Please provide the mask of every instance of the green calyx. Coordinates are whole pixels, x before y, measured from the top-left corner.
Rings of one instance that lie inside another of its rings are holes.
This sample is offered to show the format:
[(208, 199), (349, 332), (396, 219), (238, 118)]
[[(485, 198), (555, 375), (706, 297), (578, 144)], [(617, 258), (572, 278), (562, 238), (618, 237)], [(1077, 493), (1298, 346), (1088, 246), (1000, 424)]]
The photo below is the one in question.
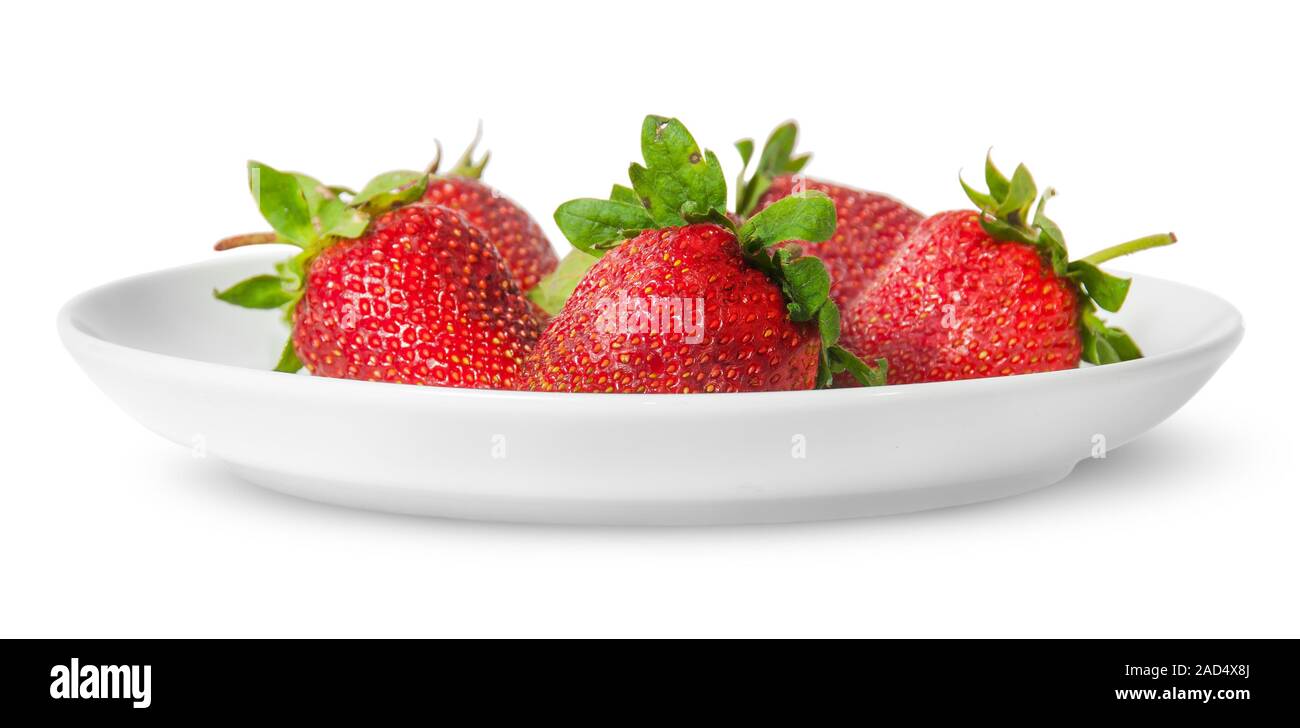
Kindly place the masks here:
[(760, 154), (753, 176), (745, 178), (755, 147), (753, 139), (743, 139), (734, 143), (742, 159), (742, 168), (737, 180), (736, 197), (736, 213), (742, 219), (747, 219), (776, 178), (784, 175), (800, 173), (809, 160), (812, 154), (793, 155), (798, 133), (797, 123), (789, 121), (777, 127), (769, 136)]
[(436, 152), (435, 158), (426, 168), (424, 173), (432, 177), (458, 177), (479, 180), (490, 158), (490, 152), (486, 152), (478, 159), (474, 160), (474, 154), (482, 136), (482, 125), (481, 120), (476, 129), (475, 135), (466, 149), (450, 171), (439, 175), (443, 152), (441, 143), (435, 140)]
[[(219, 242), (215, 248), (222, 250), (254, 244), (286, 244), (300, 248), (296, 254), (275, 265), (275, 273), (255, 276), (213, 293), (217, 299), (246, 308), (283, 310), (286, 321), (290, 321), (305, 288), (306, 272), (315, 256), (339, 240), (361, 238), (375, 216), (385, 211), (420, 199), (428, 183), (428, 175), (421, 172), (396, 171), (378, 175), (355, 193), (346, 188), (326, 185), (307, 175), (277, 170), (259, 162), (249, 161), (248, 166), (249, 188), (261, 213), (274, 232), (235, 236)], [(275, 371), (295, 372), (303, 367), (288, 342)]]
[(1045, 204), (1056, 192), (1048, 187), (1040, 197), (1031, 174), (1023, 164), (1018, 166), (1009, 179), (994, 165), (990, 155), (986, 158), (985, 175), (988, 192), (979, 192), (959, 178), (965, 193), (980, 210), (980, 224), (989, 235), (998, 240), (1036, 246), (1045, 261), (1057, 275), (1073, 282), (1080, 293), (1080, 328), (1083, 360), (1095, 364), (1106, 364), (1141, 358), (1142, 353), (1129, 334), (1120, 328), (1108, 326), (1097, 314), (1098, 308), (1115, 313), (1121, 309), (1131, 285), (1131, 279), (1124, 279), (1101, 270), (1099, 264), (1113, 258), (1151, 248), (1173, 244), (1177, 239), (1172, 233), (1151, 235), (1108, 248), (1072, 262), (1060, 227), (1043, 213)]
[[(474, 137), (454, 166), (447, 174), (447, 176), (481, 179), (484, 170), (490, 158), (490, 152), (485, 152), (476, 162), (474, 155), (476, 148), (481, 141), (483, 128), (480, 120), (476, 130)], [(430, 174), (437, 174), (437, 160), (429, 169)], [(439, 159), (441, 154), (439, 149)]]
[[(572, 283), (562, 294), (566, 298), (587, 268), (604, 253), (646, 230), (709, 222), (734, 232), (744, 257), (781, 287), (792, 322), (817, 322), (822, 342), (817, 386), (829, 386), (835, 374), (848, 371), (867, 387), (885, 383), (885, 363), (881, 359), (873, 368), (838, 345), (840, 311), (829, 297), (830, 278), (820, 258), (802, 255), (797, 247), (778, 245), (791, 240), (824, 241), (833, 234), (837, 223), (834, 203), (820, 192), (802, 192), (773, 204), (738, 227), (726, 210), (726, 180), (715, 153), (700, 148), (685, 126), (676, 119), (651, 115), (644, 119), (640, 143), (645, 164), (633, 163), (629, 169), (630, 186), (615, 185), (607, 199), (583, 198), (561, 204), (553, 216), (566, 238), (588, 258), (574, 261), (573, 268), (586, 264), (577, 275), (567, 274)], [(773, 134), (787, 140), (785, 159), (793, 147), (793, 123)]]

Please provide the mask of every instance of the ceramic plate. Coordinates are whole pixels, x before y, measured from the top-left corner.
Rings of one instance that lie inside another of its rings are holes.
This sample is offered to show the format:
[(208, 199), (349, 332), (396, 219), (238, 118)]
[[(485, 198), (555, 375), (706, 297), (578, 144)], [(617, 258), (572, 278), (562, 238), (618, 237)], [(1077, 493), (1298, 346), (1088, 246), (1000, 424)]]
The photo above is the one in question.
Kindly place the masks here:
[(1141, 360), (1053, 373), (868, 389), (715, 395), (585, 395), (466, 390), (336, 380), (270, 372), (286, 334), (276, 312), (253, 312), (214, 301), (210, 291), (267, 269), (278, 256), (259, 250), (207, 262), (126, 279), (83, 293), (61, 309), (57, 324), (65, 345), (93, 381), (139, 422), (169, 440), (205, 451), (251, 482), (296, 496), (361, 508), (456, 518), (599, 524), (718, 524), (847, 518), (957, 505), (1023, 493), (1062, 480), (1080, 460), (1123, 445), (1167, 418), (1198, 391), (1233, 351), (1244, 333), (1240, 313), (1223, 299), (1189, 286), (1138, 275), (1123, 313), (1111, 319), (1131, 330), (1148, 355)]

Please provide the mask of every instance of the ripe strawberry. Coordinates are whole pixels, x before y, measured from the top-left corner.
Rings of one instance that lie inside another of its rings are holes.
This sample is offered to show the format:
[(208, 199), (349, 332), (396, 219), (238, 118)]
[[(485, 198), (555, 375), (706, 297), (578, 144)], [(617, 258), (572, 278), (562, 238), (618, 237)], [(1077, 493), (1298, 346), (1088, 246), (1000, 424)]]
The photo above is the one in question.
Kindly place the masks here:
[(302, 246), (302, 252), (276, 267), (278, 275), (256, 276), (215, 295), (224, 301), (252, 308), (283, 308), (293, 327), (276, 371), (294, 372), (304, 365), (314, 374), (327, 377), (473, 388), (516, 389), (520, 363), (541, 330), (494, 245), (458, 211), (417, 201), (429, 180), (425, 173), (392, 173), (380, 176), (346, 204), (313, 179), (250, 162), (251, 186), (265, 216), (277, 233), (270, 239), (233, 238), (218, 245), (219, 250), (251, 242), (282, 242)]
[(454, 168), (445, 175), (437, 176), (437, 160), (427, 171), (434, 176), (425, 191), (422, 200), (464, 212), (470, 223), (481, 230), (500, 252), (521, 290), (526, 292), (534, 288), (540, 279), (554, 270), (558, 262), (555, 252), (540, 226), (523, 208), (479, 180), (489, 158), (487, 153), (476, 163), (471, 159), (478, 141), (476, 137)]
[(1030, 373), (1075, 368), (1081, 360), (1102, 365), (1142, 357), (1138, 347), (1124, 330), (1108, 326), (1095, 314), (1098, 306), (1111, 312), (1120, 310), (1131, 282), (1100, 271), (1098, 264), (1111, 258), (1176, 241), (1172, 234), (1148, 236), (1069, 263), (1065, 241), (1057, 225), (1043, 214), (1043, 205), (1055, 192), (1046, 189), (1031, 219), (1030, 210), (1038, 193), (1031, 176), (1022, 164), (1008, 181), (989, 159), (986, 165), (987, 195), (962, 185), (981, 211), (951, 211), (927, 218), (912, 234), (880, 279), (848, 308), (845, 345), (858, 354), (889, 358), (891, 382), (905, 383)]
[[(922, 214), (892, 197), (798, 175), (811, 155), (791, 158), (797, 134), (795, 122), (788, 122), (775, 129), (766, 142), (753, 177), (742, 183), (738, 191), (737, 208), (743, 216), (762, 209), (796, 191), (813, 190), (826, 193), (836, 205), (837, 227), (830, 239), (820, 243), (797, 242), (808, 252), (822, 259), (830, 272), (832, 283), (831, 296), (840, 307), (846, 308), (861, 292), (869, 287), (909, 234), (925, 218)], [(753, 151), (753, 141), (743, 140), (737, 143), (746, 169)]]
[[(780, 287), (744, 258), (734, 232), (711, 223), (646, 230), (609, 252), (595, 264), (545, 331), (528, 364), (529, 385), (541, 390), (632, 392), (752, 391), (812, 389), (816, 383), (821, 342), (816, 323), (790, 321)], [(646, 306), (639, 312), (634, 304), (624, 304), (624, 314), (617, 307), (622, 299), (680, 302), (675, 311), (669, 303), (666, 309), (670, 321), (682, 322), (677, 326), (662, 326), (664, 316)], [(616, 320), (621, 314), (631, 322), (620, 327)]]
[(574, 246), (599, 258), (585, 273), (524, 363), (528, 388), (546, 391), (670, 393), (790, 390), (826, 386), (836, 372), (851, 371), (865, 383), (883, 384), (884, 370), (869, 367), (838, 346), (839, 312), (829, 297), (830, 280), (821, 261), (775, 245), (794, 238), (822, 240), (834, 229), (834, 205), (821, 193), (796, 194), (772, 206), (737, 229), (725, 211), (726, 185), (716, 155), (699, 147), (680, 121), (649, 115), (642, 126), (642, 150), (647, 164), (631, 166), (632, 189), (616, 186), (611, 200), (581, 199), (562, 204), (554, 217)]

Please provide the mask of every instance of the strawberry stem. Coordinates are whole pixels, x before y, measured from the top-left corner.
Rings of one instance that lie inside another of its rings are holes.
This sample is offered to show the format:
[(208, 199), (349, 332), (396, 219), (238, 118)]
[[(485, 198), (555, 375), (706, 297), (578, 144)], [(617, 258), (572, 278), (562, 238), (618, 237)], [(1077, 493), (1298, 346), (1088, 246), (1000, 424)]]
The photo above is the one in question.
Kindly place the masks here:
[(275, 232), (259, 232), (228, 237), (217, 242), (214, 247), (217, 252), (250, 245), (271, 244), (283, 242)]
[(1175, 243), (1178, 238), (1172, 233), (1147, 236), (1113, 246), (1094, 253), (1081, 259), (1084, 262), (1096, 265), (1114, 258), (1138, 252), (1150, 248), (1164, 246)]

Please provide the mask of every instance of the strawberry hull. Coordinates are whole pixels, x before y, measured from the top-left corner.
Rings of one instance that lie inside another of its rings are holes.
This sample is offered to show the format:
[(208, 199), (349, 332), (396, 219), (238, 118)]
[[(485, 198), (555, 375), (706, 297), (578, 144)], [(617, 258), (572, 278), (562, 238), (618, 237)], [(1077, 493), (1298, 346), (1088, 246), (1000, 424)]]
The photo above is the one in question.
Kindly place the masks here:
[(759, 210), (799, 189), (813, 190), (827, 194), (836, 205), (837, 227), (831, 239), (820, 243), (796, 241), (806, 254), (818, 256), (825, 263), (832, 280), (831, 297), (842, 309), (848, 307), (861, 293), (869, 288), (906, 240), (909, 234), (925, 218), (921, 213), (888, 196), (809, 178), (787, 175), (775, 178), (760, 201)]

